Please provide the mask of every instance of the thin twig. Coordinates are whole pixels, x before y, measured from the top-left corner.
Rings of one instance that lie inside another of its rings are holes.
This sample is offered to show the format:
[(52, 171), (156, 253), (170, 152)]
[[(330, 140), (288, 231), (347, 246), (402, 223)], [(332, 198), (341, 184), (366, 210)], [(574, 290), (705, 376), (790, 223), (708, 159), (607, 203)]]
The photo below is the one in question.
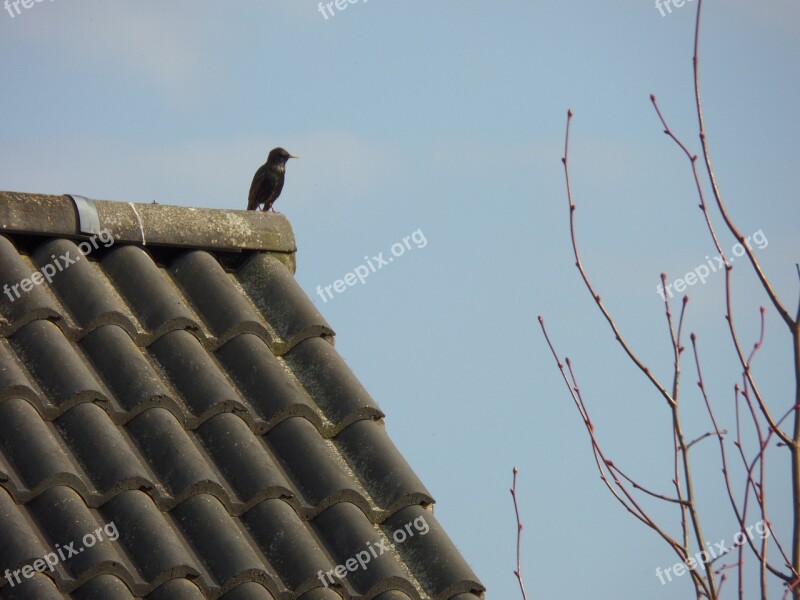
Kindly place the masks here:
[(517, 467), (513, 467), (513, 474), (512, 487), (510, 491), (513, 501), (515, 511), (517, 526), (517, 543), (516, 548), (517, 566), (514, 572), (519, 584), (523, 600), (527, 600), (527, 596), (523, 581), (521, 569), (521, 539), (523, 527), (520, 517), (517, 500), (516, 489), (516, 482), (518, 471)]
[[(545, 339), (571, 396), (577, 408), (583, 419), (585, 427), (590, 439), (597, 469), (604, 484), (616, 500), (634, 517), (657, 533), (673, 550), (682, 562), (690, 555), (687, 546), (680, 543), (671, 536), (652, 519), (645, 510), (636, 500), (614, 472), (623, 473), (616, 466), (605, 454), (596, 436), (594, 427), (590, 419), (572, 368), (570, 358), (565, 359), (566, 369), (553, 345), (545, 326), (543, 317), (539, 316), (538, 320)], [(689, 571), (698, 593), (707, 598), (714, 598), (710, 594), (707, 584), (693, 569)], [(667, 497), (663, 497), (668, 501), (675, 501)], [(626, 481), (630, 479), (623, 476)]]
[[(728, 213), (717, 182), (710, 155), (700, 92), (699, 60), (700, 26), (702, 0), (698, 0), (695, 30), (693, 61), (693, 75), (697, 118), (703, 158), (713, 194), (719, 211), (730, 232), (743, 247), (756, 275), (775, 309), (786, 324), (792, 336), (795, 384), (795, 395), (793, 403), (795, 410), (795, 417), (791, 440), (784, 439), (783, 432), (776, 429), (770, 420), (769, 424), (790, 450), (792, 463), (792, 504), (793, 517), (792, 552), (792, 570), (795, 575), (800, 571), (800, 306), (796, 319), (793, 320), (778, 298), (754, 253)], [(747, 378), (754, 390), (762, 412), (766, 409), (753, 383), (750, 372), (738, 346), (738, 340), (735, 340), (738, 354)], [(792, 593), (795, 600), (800, 600), (800, 587), (794, 586)], [(734, 334), (732, 319), (729, 312), (728, 317), (732, 335)], [(725, 292), (729, 294), (729, 287)]]
[(651, 371), (634, 353), (620, 332), (616, 324), (590, 281), (581, 261), (575, 230), (575, 216), (576, 206), (573, 200), (571, 181), (569, 169), (569, 144), (571, 120), (574, 114), (571, 108), (567, 114), (567, 121), (564, 150), (562, 161), (564, 168), (567, 192), (567, 197), (570, 213), (570, 229), (573, 251), (577, 267), (584, 282), (592, 297), (611, 328), (617, 340), (633, 363), (642, 371), (670, 405), (674, 404), (673, 398)]
[[(697, 166), (697, 155), (691, 153), (687, 147), (673, 131), (669, 126), (658, 104), (656, 96), (651, 94), (650, 98), (657, 115), (664, 129), (664, 133), (677, 145), (690, 161), (694, 181), (700, 203), (699, 207), (703, 213), (706, 224), (719, 257), (723, 259), (725, 267), (726, 283), (726, 317), (741, 364), (745, 367), (747, 360), (743, 354), (733, 322), (730, 293), (730, 274), (733, 267), (726, 256), (712, 222), (706, 201)], [(775, 425), (773, 418), (754, 381), (748, 371), (747, 375), (751, 386), (754, 390), (760, 408), (770, 426), (774, 429)], [(790, 442), (789, 436), (779, 430), (775, 432), (787, 446)], [(661, 279), (665, 279), (663, 273)]]

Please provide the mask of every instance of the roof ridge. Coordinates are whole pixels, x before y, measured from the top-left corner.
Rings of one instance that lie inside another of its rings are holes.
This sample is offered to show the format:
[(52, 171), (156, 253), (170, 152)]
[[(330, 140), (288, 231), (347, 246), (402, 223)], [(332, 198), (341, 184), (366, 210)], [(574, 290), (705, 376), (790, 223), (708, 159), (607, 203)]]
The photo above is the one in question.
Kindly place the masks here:
[[(238, 210), (186, 207), (182, 206), (84, 199), (81, 206), (94, 206), (100, 230), (109, 231), (116, 241), (143, 247), (158, 246), (193, 248), (235, 252), (253, 250), (292, 254), (296, 252), (295, 238), (290, 222), (282, 213)], [(81, 211), (71, 195), (50, 195), (0, 191), (0, 222), (6, 232), (20, 234), (81, 238), (89, 237), (85, 223), (82, 230)]]

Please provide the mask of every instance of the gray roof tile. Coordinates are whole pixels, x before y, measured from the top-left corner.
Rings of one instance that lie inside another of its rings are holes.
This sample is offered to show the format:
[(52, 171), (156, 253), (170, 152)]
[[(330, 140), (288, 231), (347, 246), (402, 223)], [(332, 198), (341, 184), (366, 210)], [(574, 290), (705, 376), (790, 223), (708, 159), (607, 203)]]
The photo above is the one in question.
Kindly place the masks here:
[(136, 246), (124, 246), (111, 253), (102, 260), (102, 267), (143, 327), (156, 338), (168, 331), (183, 329), (200, 330), (200, 319), (190, 308), (173, 281), (158, 268), (151, 258), (143, 249)]
[(20, 255), (11, 240), (4, 236), (0, 236), (0, 282), (6, 286), (0, 296), (0, 313), (3, 317), (1, 331), (5, 335), (9, 335), (25, 324), (39, 319), (56, 318), (60, 317), (58, 304), (47, 286), (33, 286), (27, 293), (20, 289), (19, 282), (28, 277), (35, 268), (29, 257)]
[[(2, 597), (17, 600), (63, 600), (63, 596), (59, 591), (52, 579), (42, 574), (34, 573), (32, 578), (24, 580), (11, 591), (2, 590), (0, 593), (4, 593)], [(124, 598), (124, 596), (113, 596), (116, 598)]]
[(98, 328), (81, 339), (80, 346), (100, 377), (105, 382), (113, 397), (113, 407), (108, 407), (110, 412), (115, 412), (115, 420), (125, 422), (151, 406), (169, 406), (171, 411), (182, 421), (185, 410), (175, 394), (157, 371), (148, 353), (139, 348), (126, 331), (115, 325), (107, 325)]

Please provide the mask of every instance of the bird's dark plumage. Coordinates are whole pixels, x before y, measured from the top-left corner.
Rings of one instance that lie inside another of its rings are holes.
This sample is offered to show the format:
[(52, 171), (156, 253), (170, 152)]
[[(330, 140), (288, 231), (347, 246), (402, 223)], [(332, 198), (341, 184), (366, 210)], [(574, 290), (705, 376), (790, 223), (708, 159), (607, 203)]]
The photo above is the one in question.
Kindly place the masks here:
[(290, 158), (297, 158), (279, 146), (270, 152), (266, 163), (257, 170), (252, 181), (249, 193), (247, 210), (257, 210), (258, 206), (263, 204), (262, 211), (268, 211), (280, 195), (284, 184), (285, 170), (286, 161)]

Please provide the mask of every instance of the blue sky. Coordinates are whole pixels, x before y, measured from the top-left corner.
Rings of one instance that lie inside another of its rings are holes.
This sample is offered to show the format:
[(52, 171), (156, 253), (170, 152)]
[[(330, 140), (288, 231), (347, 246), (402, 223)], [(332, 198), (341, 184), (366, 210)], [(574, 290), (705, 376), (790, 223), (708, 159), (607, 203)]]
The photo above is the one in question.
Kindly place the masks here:
[[(695, 0), (662, 17), (650, 0), (590, 2), (359, 1), (325, 20), (313, 0), (124, 2), (45, 0), (13, 17), (0, 11), (3, 92), (0, 96), (0, 189), (42, 193), (74, 193), (101, 199), (243, 210), (253, 173), (273, 146), (283, 146), (302, 159), (289, 162), (286, 185), (277, 206), (293, 223), (299, 249), (297, 279), (337, 332), (337, 348), (386, 413), (389, 434), (437, 499), (436, 515), (495, 599), (518, 598), (514, 569), (515, 526), (510, 496), (511, 468), (517, 464), (525, 528), (523, 566), (531, 598), (691, 598), (688, 575), (662, 587), (654, 572), (677, 562), (670, 550), (617, 506), (597, 477), (585, 431), (538, 330), (536, 315), (544, 315), (559, 352), (572, 358), (599, 436), (610, 456), (642, 481), (667, 493), (670, 488), (670, 432), (665, 405), (624, 356), (581, 283), (571, 256), (561, 155), (567, 107), (575, 109), (570, 155), (580, 240), (586, 268), (628, 340), (657, 374), (669, 380), (672, 360), (657, 283), (660, 271), (674, 280), (715, 254), (697, 205), (687, 161), (663, 134), (647, 97), (655, 92), (672, 128), (698, 151), (690, 72)], [(713, 159), (727, 204), (744, 233), (762, 231), (769, 244), (756, 252), (786, 306), (796, 307), (798, 246), (800, 43), (800, 7), (794, 0), (706, 0), (702, 36), (702, 87)], [(723, 318), (723, 275), (689, 289), (688, 331), (698, 332), (708, 389), (726, 427), (732, 427), (732, 390), (739, 374)], [(717, 446), (698, 445), (694, 458), (706, 536), (712, 542), (731, 539), (737, 528), (722, 490)], [(773, 310), (768, 312), (767, 345), (756, 362), (760, 384), (778, 413), (791, 406), (790, 339)], [(326, 302), (314, 293), (419, 229), (428, 241)], [(757, 310), (766, 300), (745, 264), (734, 268), (737, 324), (748, 346), (757, 334)], [(778, 449), (770, 455), (770, 513), (779, 531), (791, 528), (785, 456)], [(683, 414), (690, 439), (710, 429), (686, 355)], [(653, 509), (675, 533), (675, 513)]]

